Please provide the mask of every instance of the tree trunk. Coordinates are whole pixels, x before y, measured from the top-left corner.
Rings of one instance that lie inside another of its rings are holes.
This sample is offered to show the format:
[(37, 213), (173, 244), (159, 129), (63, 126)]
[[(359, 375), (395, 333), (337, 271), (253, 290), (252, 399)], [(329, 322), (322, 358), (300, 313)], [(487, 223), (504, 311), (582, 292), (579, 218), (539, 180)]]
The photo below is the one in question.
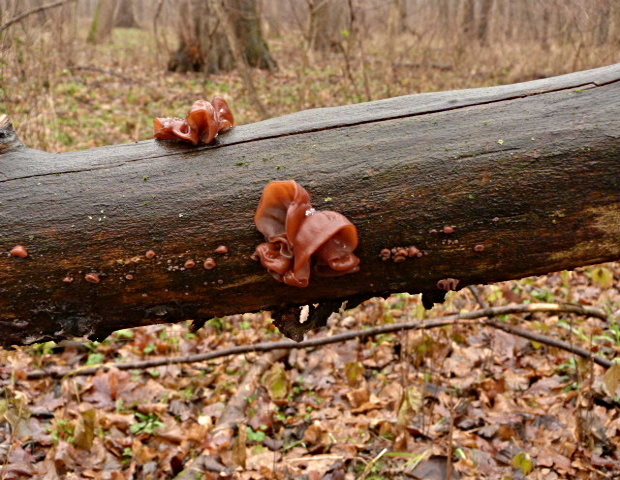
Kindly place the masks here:
[(201, 39), (208, 38), (208, 34), (202, 34), (204, 28), (207, 32), (211, 32), (213, 28), (210, 23), (215, 21), (212, 15), (205, 14), (206, 2), (203, 0), (185, 0), (178, 3), (179, 14), (178, 17), (179, 46), (176, 51), (172, 54), (168, 62), (168, 70), (171, 71), (185, 73), (190, 71), (199, 72), (205, 69), (204, 47)]
[(229, 15), (235, 27), (235, 32), (240, 43), (244, 50), (245, 58), (249, 66), (261, 69), (273, 71), (277, 69), (277, 65), (270, 53), (266, 42), (263, 37), (261, 23), (257, 6), (257, 0), (234, 0), (223, 3), (228, 9)]
[[(609, 67), (514, 85), (406, 96), (370, 103), (307, 111), (236, 128), (218, 137), (217, 144), (199, 147), (154, 140), (62, 154), (47, 153), (23, 147), (5, 121), (0, 132), (0, 249), (6, 253), (0, 257), (0, 342), (3, 346), (85, 335), (101, 338), (117, 329), (153, 323), (207, 318), (237, 313), (389, 294), (393, 292), (424, 292), (437, 299), (439, 279), (459, 279), (458, 286), (501, 281), (620, 259), (620, 64)], [(253, 225), (253, 215), (263, 187), (273, 179), (295, 179), (311, 192), (314, 208), (335, 210), (347, 216), (359, 229), (361, 271), (341, 277), (312, 277), (307, 288), (295, 288), (276, 281), (250, 256), (263, 238)], [(380, 259), (381, 250), (413, 245), (426, 254), (397, 263)], [(18, 244), (30, 253), (25, 259), (7, 253)], [(207, 271), (201, 265), (210, 256), (218, 265)], [(218, 245), (227, 245), (228, 253), (215, 253)], [(148, 249), (157, 255), (147, 259)]]
[(89, 43), (99, 44), (109, 37), (112, 31), (114, 24), (114, 18), (117, 6), (118, 0), (98, 0), (97, 6), (92, 20), (87, 39)]
[[(180, 36), (179, 48), (172, 56), (169, 62), (169, 70), (176, 71), (206, 71), (206, 73), (218, 73), (232, 70), (236, 64), (231, 48), (221, 24), (214, 12), (213, 0), (192, 0), (186, 3), (185, 8), (190, 11), (191, 15), (182, 15), (179, 28)], [(256, 0), (229, 0), (223, 3), (227, 13), (234, 26), (235, 34), (240, 44), (246, 61), (249, 66), (269, 70), (277, 70), (277, 64), (271, 55), (263, 35)], [(204, 60), (200, 62), (192, 62), (182, 61), (186, 58), (196, 58), (196, 52), (190, 50), (199, 45), (199, 56)]]
[(343, 32), (350, 29), (350, 20), (351, 12), (349, 12), (346, 2), (333, 0), (308, 0), (309, 10), (309, 47), (311, 51), (325, 52), (329, 50), (338, 51), (337, 47), (342, 41), (344, 37)]
[(597, 23), (597, 27), (595, 32), (596, 42), (597, 45), (603, 45), (607, 43), (609, 38), (611, 11), (612, 3), (611, 5), (611, 0), (600, 0), (598, 7), (599, 18)]
[(407, 16), (406, 0), (391, 0), (388, 11), (387, 28), (388, 38), (395, 40), (400, 35), (405, 32), (405, 23)]
[(489, 28), (489, 24), (491, 16), (491, 11), (493, 7), (493, 0), (481, 0), (480, 7), (479, 18), (477, 26), (477, 32), (478, 40), (481, 45), (488, 45)]
[(115, 12), (114, 27), (123, 28), (141, 28), (136, 18), (133, 0), (123, 0), (119, 2), (119, 3)]
[(474, 0), (462, 0), (462, 15), (461, 26), (462, 32), (467, 39), (471, 39), (472, 35), (474, 31), (475, 23), (475, 5)]

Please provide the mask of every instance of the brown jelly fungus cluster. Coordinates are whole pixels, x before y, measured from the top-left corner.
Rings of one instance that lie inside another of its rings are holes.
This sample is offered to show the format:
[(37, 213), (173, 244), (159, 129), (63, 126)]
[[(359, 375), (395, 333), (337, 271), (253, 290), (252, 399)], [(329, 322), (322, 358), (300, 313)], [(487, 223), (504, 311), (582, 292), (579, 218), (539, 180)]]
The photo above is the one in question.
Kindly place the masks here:
[(358, 244), (358, 233), (356, 227), (342, 214), (332, 211), (316, 211), (312, 206), (308, 192), (294, 180), (270, 182), (264, 189), (254, 219), (258, 230), (265, 236), (266, 242), (257, 245), (253, 258), (260, 261), (274, 278), (291, 286), (304, 287), (308, 286), (311, 273), (326, 276), (336, 276), (358, 272), (360, 259), (353, 253)]
[(423, 252), (414, 246), (410, 246), (406, 247), (394, 247), (390, 249), (386, 248), (381, 250), (380, 254), (381, 260), (386, 261), (392, 259), (396, 263), (404, 262), (408, 258), (419, 257), (423, 256)]
[(226, 101), (219, 97), (214, 97), (212, 103), (205, 100), (199, 100), (194, 103), (185, 119), (168, 117), (168, 118), (154, 118), (155, 138), (162, 140), (173, 140), (190, 142), (196, 145), (200, 143), (209, 144), (221, 133), (228, 131), (234, 126), (234, 117)]

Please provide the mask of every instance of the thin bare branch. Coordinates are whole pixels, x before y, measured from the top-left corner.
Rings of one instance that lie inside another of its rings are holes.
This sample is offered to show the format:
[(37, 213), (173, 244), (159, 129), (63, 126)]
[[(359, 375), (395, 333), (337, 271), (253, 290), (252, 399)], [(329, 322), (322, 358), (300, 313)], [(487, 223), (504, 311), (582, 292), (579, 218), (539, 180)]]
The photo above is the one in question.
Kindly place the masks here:
[(0, 33), (8, 28), (12, 25), (24, 19), (33, 14), (49, 9), (61, 6), (77, 0), (58, 0), (60, 1), (53, 2), (36, 7), (26, 11), (10, 19), (2, 25), (0, 27)]
[(483, 308), (489, 308), (490, 306), (488, 302), (487, 302), (479, 288), (475, 285), (469, 285), (467, 288), (471, 291), (479, 305)]
[[(493, 315), (489, 315), (487, 320), (483, 320), (483, 324), (506, 332), (518, 336), (543, 344), (564, 350), (590, 360), (606, 368), (611, 366), (612, 362), (600, 357), (594, 355), (591, 351), (575, 346), (571, 343), (516, 327), (494, 320)], [(585, 307), (574, 305), (556, 305), (567, 312), (582, 314), (576, 310), (584, 309), (585, 314), (607, 321), (607, 316), (603, 311), (589, 307)], [(478, 288), (473, 285), (467, 287), (472, 293), (482, 308), (487, 311), (492, 309)], [(534, 304), (543, 307), (557, 304)]]
[[(74, 370), (64, 369), (55, 369), (32, 371), (26, 375), (26, 379), (55, 378), (78, 375), (92, 375), (101, 369), (116, 368), (121, 370), (142, 369), (174, 364), (202, 362), (228, 356), (257, 352), (263, 352), (281, 349), (287, 350), (311, 348), (358, 339), (363, 339), (382, 334), (392, 333), (408, 330), (425, 330), (487, 317), (490, 318), (502, 315), (540, 312), (541, 313), (570, 313), (607, 320), (605, 313), (599, 309), (589, 306), (540, 303), (538, 304), (523, 304), (485, 308), (469, 312), (446, 315), (432, 320), (404, 322), (382, 325), (359, 331), (353, 331), (326, 337), (316, 338), (297, 343), (289, 340), (237, 346), (205, 353), (133, 362), (103, 364), (89, 367), (82, 367)], [(480, 323), (542, 343), (559, 348), (589, 359), (602, 366), (609, 367), (611, 362), (579, 347), (574, 347), (562, 341), (547, 337), (491, 320)]]
[(564, 341), (551, 337), (533, 332), (506, 324), (495, 320), (490, 319), (482, 321), (482, 324), (498, 329), (500, 329), (508, 333), (518, 336), (543, 344), (564, 350), (589, 360), (603, 367), (608, 368), (614, 363), (604, 358), (597, 356), (591, 351), (581, 348)]

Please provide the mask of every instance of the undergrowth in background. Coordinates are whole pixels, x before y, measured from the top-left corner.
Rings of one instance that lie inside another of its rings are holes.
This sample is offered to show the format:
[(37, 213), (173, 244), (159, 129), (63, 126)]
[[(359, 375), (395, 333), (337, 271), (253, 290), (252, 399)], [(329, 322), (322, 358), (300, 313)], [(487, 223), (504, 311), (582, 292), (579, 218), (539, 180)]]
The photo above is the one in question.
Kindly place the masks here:
[[(18, 32), (3, 50), (0, 62), (1, 113), (9, 113), (19, 136), (31, 147), (49, 151), (66, 151), (142, 140), (152, 138), (152, 121), (155, 116), (184, 115), (195, 99), (222, 96), (230, 102), (239, 125), (259, 120), (258, 114), (246, 98), (242, 80), (236, 73), (207, 76), (201, 73), (178, 74), (165, 71), (169, 53), (158, 49), (149, 30), (115, 29), (109, 42), (103, 45), (85, 44), (86, 30), (75, 39), (62, 42), (51, 34), (36, 30)], [(313, 56), (312, 64), (304, 54), (305, 44), (295, 31), (271, 40), (270, 47), (281, 68), (273, 74), (258, 70), (253, 71), (261, 98), (271, 114), (278, 116), (310, 108), (340, 105), (401, 95), (513, 83), (611, 64), (618, 60), (617, 46), (607, 44), (585, 48), (580, 43), (552, 46), (549, 51), (541, 51), (538, 44), (530, 41), (489, 46), (472, 45), (468, 48), (422, 42), (414, 35), (401, 35), (396, 43), (390, 46), (393, 67), (389, 67), (381, 36), (366, 38), (363, 50), (352, 48), (349, 53), (328, 53)], [(345, 69), (345, 56), (351, 68)]]
[[(195, 456), (206, 451), (225, 466), (242, 465), (236, 478), (301, 478), (352, 479), (415, 478), (416, 467), (430, 468), (427, 478), (444, 468), (448, 457), (462, 478), (598, 479), (615, 477), (620, 471), (618, 398), (606, 389), (603, 369), (563, 351), (469, 322), (422, 332), (384, 335), (310, 350), (292, 351), (268, 369), (250, 395), (245, 421), (228, 443), (217, 443), (214, 426), (260, 354), (233, 356), (207, 362), (128, 371), (102, 370), (91, 376), (28, 380), (27, 373), (44, 367), (93, 365), (196, 353), (281, 338), (266, 315), (239, 315), (210, 321), (195, 334), (185, 324), (122, 330), (100, 343), (43, 344), (0, 353), (2, 393), (0, 401), (0, 478), (58, 478), (68, 472), (76, 478), (172, 478)], [(260, 117), (245, 96), (242, 80), (235, 72), (219, 75), (166, 73), (167, 52), (158, 48), (149, 30), (115, 29), (111, 41), (98, 46), (85, 44), (86, 26), (79, 25), (75, 36), (62, 29), (43, 30), (15, 26), (0, 39), (0, 113), (8, 113), (22, 141), (30, 147), (57, 152), (150, 139), (155, 116), (183, 116), (195, 99), (222, 96), (229, 101), (239, 124), (255, 122)], [(438, 36), (426, 38), (403, 33), (386, 54), (385, 39), (378, 33), (348, 46), (346, 50), (307, 57), (302, 37), (293, 31), (267, 40), (280, 68), (277, 73), (253, 72), (261, 99), (274, 117), (310, 108), (348, 104), (398, 95), (512, 83), (619, 62), (618, 45), (586, 43), (580, 38), (543, 47), (530, 41), (454, 45)], [(607, 322), (566, 313), (507, 316), (499, 320), (574, 343), (613, 361), (620, 349), (620, 264), (612, 263), (483, 287), (482, 296), (491, 305), (537, 302), (573, 303), (598, 306), (610, 316)], [(446, 303), (426, 312), (417, 295), (399, 294), (386, 299), (374, 299), (332, 318), (329, 328), (315, 334), (320, 337), (397, 321), (432, 318), (453, 311), (471, 311), (480, 306), (469, 290), (449, 294)], [(168, 44), (174, 45), (174, 32), (167, 31)], [(219, 478), (213, 471), (204, 478)]]

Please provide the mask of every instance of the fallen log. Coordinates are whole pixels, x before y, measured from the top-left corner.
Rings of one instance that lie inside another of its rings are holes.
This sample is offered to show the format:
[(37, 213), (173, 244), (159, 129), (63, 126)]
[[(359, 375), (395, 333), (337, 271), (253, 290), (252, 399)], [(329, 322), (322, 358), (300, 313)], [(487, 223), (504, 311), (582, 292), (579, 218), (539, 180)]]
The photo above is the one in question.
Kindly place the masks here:
[[(406, 96), (356, 105), (310, 110), (232, 129), (212, 145), (199, 147), (154, 140), (54, 155), (23, 146), (6, 120), (0, 125), (0, 252), (0, 344), (5, 346), (85, 335), (100, 339), (114, 330), (152, 323), (171, 322), (261, 310), (276, 310), (285, 324), (292, 306), (322, 302), (330, 308), (345, 299), (359, 300), (396, 292), (424, 292), (431, 301), (440, 299), (440, 289), (519, 278), (620, 259), (620, 65), (512, 85)], [(311, 193), (315, 208), (335, 210), (347, 216), (359, 230), (361, 271), (339, 277), (312, 277), (306, 289), (277, 283), (251, 255), (263, 238), (253, 225), (253, 216), (264, 185), (275, 179), (295, 179)], [(395, 259), (392, 248), (415, 246), (423, 255)], [(25, 259), (8, 253), (19, 244), (29, 253)], [(217, 266), (208, 270), (201, 265), (210, 257)], [(219, 245), (227, 246), (228, 253), (215, 252)]]

